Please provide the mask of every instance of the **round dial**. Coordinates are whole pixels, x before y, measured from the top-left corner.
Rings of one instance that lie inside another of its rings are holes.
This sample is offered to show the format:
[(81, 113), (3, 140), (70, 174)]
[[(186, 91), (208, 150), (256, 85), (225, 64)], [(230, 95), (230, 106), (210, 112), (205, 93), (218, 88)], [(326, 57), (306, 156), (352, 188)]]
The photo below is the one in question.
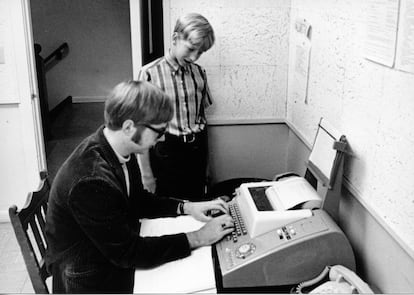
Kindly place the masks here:
[(253, 243), (247, 243), (239, 246), (236, 251), (236, 257), (239, 258), (243, 259), (250, 255), (255, 251), (256, 247)]
[(242, 254), (249, 252), (251, 248), (250, 244), (245, 244), (241, 245), (238, 249), (238, 251)]

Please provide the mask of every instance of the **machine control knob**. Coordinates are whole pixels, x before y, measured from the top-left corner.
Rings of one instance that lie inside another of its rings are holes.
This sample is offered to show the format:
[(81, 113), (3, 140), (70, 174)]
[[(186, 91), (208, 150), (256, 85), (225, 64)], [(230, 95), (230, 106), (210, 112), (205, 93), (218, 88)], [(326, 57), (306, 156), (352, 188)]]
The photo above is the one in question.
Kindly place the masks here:
[(256, 247), (253, 243), (248, 243), (240, 245), (236, 250), (236, 254), (235, 252), (237, 258), (242, 259), (246, 258), (247, 257), (253, 253), (255, 251)]
[(279, 237), (280, 240), (281, 238), (281, 241), (284, 237), (282, 229), (281, 230), (280, 228), (276, 230), (276, 232)]
[(249, 252), (251, 248), (250, 245), (251, 244), (244, 244), (240, 246), (238, 250), (239, 250), (239, 252), (243, 254)]

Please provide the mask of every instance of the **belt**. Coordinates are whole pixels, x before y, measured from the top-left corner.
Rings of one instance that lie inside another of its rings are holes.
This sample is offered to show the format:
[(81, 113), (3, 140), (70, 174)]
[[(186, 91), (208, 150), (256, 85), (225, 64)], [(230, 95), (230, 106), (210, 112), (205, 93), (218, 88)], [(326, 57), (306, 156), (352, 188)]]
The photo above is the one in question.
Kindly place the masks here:
[(189, 134), (180, 136), (178, 137), (185, 143), (190, 143), (194, 142), (196, 138), (196, 134), (194, 133)]
[(180, 136), (169, 134), (167, 133), (165, 136), (167, 141), (168, 140), (169, 140), (182, 143), (190, 144), (195, 142), (204, 132), (202, 131), (200, 132), (187, 134), (185, 135), (178, 135)]

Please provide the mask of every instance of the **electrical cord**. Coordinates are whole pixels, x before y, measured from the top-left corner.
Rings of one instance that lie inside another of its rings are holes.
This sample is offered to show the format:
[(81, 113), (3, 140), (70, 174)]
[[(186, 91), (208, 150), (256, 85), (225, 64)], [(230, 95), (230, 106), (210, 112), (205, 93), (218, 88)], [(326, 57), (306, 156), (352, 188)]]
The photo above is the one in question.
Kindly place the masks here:
[(311, 286), (319, 282), (325, 277), (327, 276), (329, 272), (331, 267), (330, 266), (326, 266), (324, 270), (316, 277), (310, 280), (302, 282), (303, 283), (298, 284), (294, 293), (299, 294), (303, 294), (302, 291), (303, 288)]

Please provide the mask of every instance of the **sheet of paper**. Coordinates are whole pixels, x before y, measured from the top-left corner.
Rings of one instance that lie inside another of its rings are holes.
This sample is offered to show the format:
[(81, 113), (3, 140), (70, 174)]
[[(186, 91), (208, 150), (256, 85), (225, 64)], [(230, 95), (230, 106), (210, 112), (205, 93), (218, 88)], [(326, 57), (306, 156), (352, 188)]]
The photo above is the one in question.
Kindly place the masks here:
[(306, 202), (309, 208), (321, 208), (321, 199), (317, 193), (305, 179), (301, 177), (294, 177), (283, 180), (277, 182), (266, 190), (266, 195), (271, 201), (273, 205), (276, 205), (276, 209), (282, 211), (291, 209)]
[(322, 129), (318, 129), (318, 135), (316, 139), (311, 153), (309, 159), (309, 161), (313, 163), (324, 175), (328, 179), (330, 178), (331, 172), (336, 155), (336, 151), (333, 147), (335, 139)]
[(309, 39), (309, 31), (311, 28), (310, 24), (304, 19), (297, 19), (295, 23), (295, 39), (294, 66), (294, 70), (293, 81), (294, 85), (292, 93), (296, 100), (304, 100), (305, 103), (307, 103), (308, 77), (310, 63), (311, 43)]
[(381, 64), (391, 67), (394, 65), (395, 53), (396, 48), (397, 28), (398, 16), (399, 0), (368, 0), (366, 27), (365, 56), (368, 59)]
[(414, 73), (414, 0), (401, 0), (398, 33), (398, 37), (397, 50), (396, 55), (395, 68), (412, 73)]
[[(188, 293), (203, 292), (216, 293), (215, 284), (214, 271), (211, 253), (211, 247), (202, 247), (192, 252), (190, 256), (186, 258), (164, 264), (164, 265), (148, 270), (136, 270), (135, 275), (135, 282), (134, 293)], [(182, 216), (175, 218), (162, 218), (150, 220), (142, 220), (141, 233), (142, 236), (158, 236), (167, 234), (171, 234), (196, 230), (203, 226), (204, 223), (198, 221), (189, 216)]]

